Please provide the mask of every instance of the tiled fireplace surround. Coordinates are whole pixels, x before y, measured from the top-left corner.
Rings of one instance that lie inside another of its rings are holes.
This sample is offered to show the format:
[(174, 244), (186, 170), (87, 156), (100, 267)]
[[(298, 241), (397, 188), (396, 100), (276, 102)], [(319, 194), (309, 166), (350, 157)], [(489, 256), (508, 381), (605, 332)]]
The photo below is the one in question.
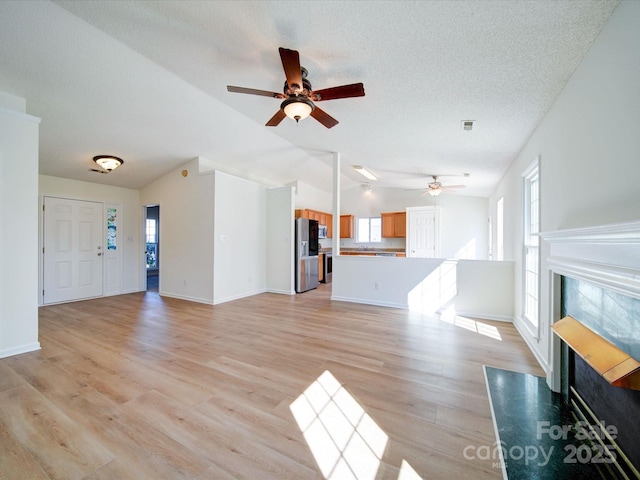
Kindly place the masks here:
[[(550, 278), (551, 323), (557, 322), (566, 315), (570, 315), (636, 359), (640, 361), (640, 221), (577, 229), (563, 230), (541, 234), (542, 238), (550, 244), (550, 254), (547, 260)], [(550, 332), (550, 368), (547, 375), (547, 382), (553, 391), (561, 392), (568, 401), (572, 401), (569, 384), (580, 391), (583, 398), (598, 421), (615, 425), (620, 432), (617, 439), (619, 446), (636, 469), (640, 469), (640, 392), (610, 385), (564, 344), (557, 335)]]

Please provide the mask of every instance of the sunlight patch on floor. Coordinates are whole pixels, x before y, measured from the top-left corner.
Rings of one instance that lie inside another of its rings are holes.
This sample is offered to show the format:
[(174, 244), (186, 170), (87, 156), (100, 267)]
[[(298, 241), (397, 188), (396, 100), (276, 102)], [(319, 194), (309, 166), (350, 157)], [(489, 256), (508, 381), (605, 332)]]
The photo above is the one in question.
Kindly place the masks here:
[(342, 479), (375, 480), (378, 469), (388, 441), (388, 437), (341, 384), (335, 378), (329, 371), (325, 371), (290, 405), (290, 409), (312, 452), (325, 479)]
[[(375, 480), (383, 456), (389, 439), (387, 434), (379, 427), (360, 405), (329, 371), (324, 371), (289, 407), (325, 479), (330, 480)], [(423, 480), (404, 458), (400, 467), (398, 480)]]
[(454, 306), (452, 305), (441, 313), (440, 320), (444, 322), (492, 338), (502, 342), (502, 338), (499, 331), (495, 326), (476, 320), (469, 318), (456, 315), (455, 312)]
[(402, 462), (399, 475), (397, 480), (422, 480), (422, 477), (419, 476), (407, 461), (403, 459)]

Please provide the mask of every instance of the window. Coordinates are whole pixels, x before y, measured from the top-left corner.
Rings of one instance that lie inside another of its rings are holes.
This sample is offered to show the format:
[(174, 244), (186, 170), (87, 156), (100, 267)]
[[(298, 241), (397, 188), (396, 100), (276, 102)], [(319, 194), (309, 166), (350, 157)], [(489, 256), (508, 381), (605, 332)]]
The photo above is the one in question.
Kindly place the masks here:
[(488, 258), (489, 260), (493, 260), (493, 219), (491, 215), (491, 213), (488, 218)]
[(498, 201), (496, 207), (496, 260), (500, 261), (504, 259), (504, 197), (501, 197)]
[(157, 223), (156, 219), (146, 219), (146, 243), (157, 243)]
[(524, 180), (523, 191), (524, 196), (523, 207), (524, 228), (523, 245), (524, 283), (523, 302), (523, 315), (537, 330), (539, 319), (539, 240), (538, 234), (539, 230), (539, 186), (538, 157), (523, 175)]
[(146, 219), (146, 267), (150, 270), (154, 270), (158, 268), (157, 261), (157, 240), (158, 236), (157, 227), (157, 219)]
[(358, 218), (357, 222), (356, 243), (374, 243), (382, 241), (381, 232), (381, 226), (382, 224), (381, 217), (364, 217), (362, 218)]

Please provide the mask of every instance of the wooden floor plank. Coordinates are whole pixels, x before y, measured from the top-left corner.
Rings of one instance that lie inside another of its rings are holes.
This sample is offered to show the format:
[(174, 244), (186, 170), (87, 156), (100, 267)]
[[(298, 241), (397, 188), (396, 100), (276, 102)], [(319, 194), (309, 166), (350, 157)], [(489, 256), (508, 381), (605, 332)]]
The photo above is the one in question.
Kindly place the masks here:
[(9, 431), (30, 453), (51, 479), (65, 479), (69, 480), (80, 479), (113, 459), (113, 455), (90, 435), (86, 434), (79, 426), (60, 411), (37, 391), (29, 386), (21, 386), (0, 392), (0, 419), (7, 427)]
[[(337, 452), (330, 465), (312, 453), (318, 449), (311, 430), (302, 430), (294, 413), (298, 400), (326, 371), (388, 438), (385, 448), (371, 466), (375, 480), (397, 479), (404, 467), (425, 479), (500, 479), (502, 470), (488, 461), (465, 459), (464, 447), (492, 446), (495, 440), (482, 369), (483, 364), (535, 374), (543, 373), (512, 324), (459, 318), (454, 321), (420, 313), (330, 300), (330, 284), (319, 288), (296, 296), (263, 294), (215, 306), (162, 297), (152, 292), (117, 296), (40, 308), (40, 351), (0, 360), (0, 478), (171, 479), (323, 479), (322, 469), (340, 469), (355, 460), (347, 450)], [(313, 414), (330, 431), (345, 419), (330, 401)], [(353, 427), (355, 443), (362, 427)]]
[(32, 455), (22, 445), (19, 441), (8, 429), (4, 422), (0, 421), (0, 444), (1, 448), (0, 461), (0, 480), (48, 480), (49, 478)]

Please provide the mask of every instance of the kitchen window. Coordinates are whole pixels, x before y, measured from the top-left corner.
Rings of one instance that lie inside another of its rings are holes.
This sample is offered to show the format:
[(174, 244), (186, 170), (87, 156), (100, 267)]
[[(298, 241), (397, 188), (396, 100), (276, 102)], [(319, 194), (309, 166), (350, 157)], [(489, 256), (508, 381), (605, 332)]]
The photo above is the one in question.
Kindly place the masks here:
[(356, 243), (380, 243), (382, 240), (382, 221), (381, 217), (361, 217), (357, 219)]

